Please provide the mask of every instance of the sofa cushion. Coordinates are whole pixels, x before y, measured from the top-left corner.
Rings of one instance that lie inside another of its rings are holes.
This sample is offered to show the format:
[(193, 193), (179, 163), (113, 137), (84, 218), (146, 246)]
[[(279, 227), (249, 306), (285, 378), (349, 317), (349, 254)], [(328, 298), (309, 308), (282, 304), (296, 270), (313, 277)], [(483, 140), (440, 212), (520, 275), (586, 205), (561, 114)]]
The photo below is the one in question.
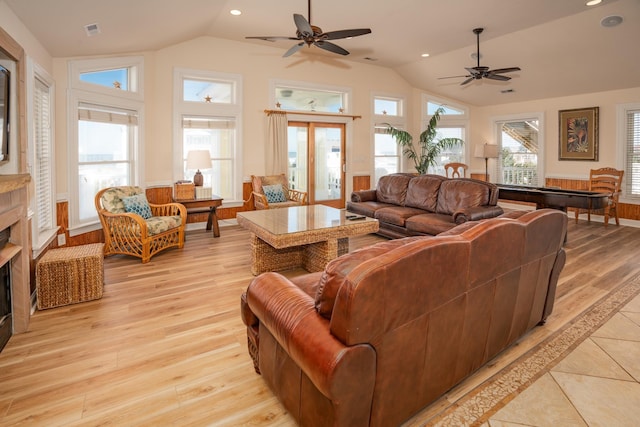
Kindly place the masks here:
[(442, 182), (439, 191), (436, 212), (440, 214), (446, 214), (450, 215), (459, 210), (474, 207), (488, 205), (490, 196), (490, 188), (485, 183), (475, 181), (468, 179), (450, 179)]
[(401, 206), (404, 205), (408, 185), (413, 176), (408, 174), (391, 174), (383, 176), (379, 179), (376, 191), (376, 197), (378, 202), (388, 203)]
[(157, 216), (151, 217), (145, 220), (147, 227), (147, 231), (149, 235), (156, 235), (164, 232), (171, 229), (179, 227), (183, 221), (179, 215), (174, 216)]
[(428, 213), (426, 214), (416, 215), (409, 218), (405, 221), (406, 230), (412, 233), (416, 233), (433, 235), (437, 235), (452, 229), (457, 225), (453, 220), (452, 216), (445, 214)]
[(447, 179), (445, 177), (438, 175), (421, 175), (411, 179), (408, 185), (405, 201), (405, 206), (417, 208), (432, 212), (436, 211), (439, 189), (442, 181)]
[(389, 203), (383, 203), (372, 201), (368, 201), (366, 202), (347, 202), (347, 209), (348, 211), (356, 214), (363, 215), (373, 218), (375, 217), (375, 212), (382, 208), (397, 206)]
[(274, 203), (285, 202), (286, 200), (285, 194), (283, 188), (281, 184), (276, 184), (272, 185), (263, 185), (262, 188), (265, 195), (267, 199), (268, 203)]
[(408, 237), (379, 243), (369, 247), (363, 248), (337, 258), (328, 263), (320, 279), (315, 298), (315, 306), (319, 314), (328, 319), (331, 318), (336, 296), (346, 277), (351, 270), (362, 263), (394, 249), (424, 237)]
[(143, 190), (137, 186), (122, 186), (118, 187), (114, 187), (110, 188), (103, 193), (101, 197), (102, 206), (109, 212), (115, 214), (121, 214), (126, 212), (124, 204), (122, 200), (123, 198), (143, 193)]
[(387, 207), (376, 210), (375, 213), (374, 218), (378, 219), (378, 221), (396, 225), (401, 226), (405, 226), (406, 219), (412, 217), (416, 215), (424, 214), (426, 212), (420, 209), (408, 207), (396, 206)]

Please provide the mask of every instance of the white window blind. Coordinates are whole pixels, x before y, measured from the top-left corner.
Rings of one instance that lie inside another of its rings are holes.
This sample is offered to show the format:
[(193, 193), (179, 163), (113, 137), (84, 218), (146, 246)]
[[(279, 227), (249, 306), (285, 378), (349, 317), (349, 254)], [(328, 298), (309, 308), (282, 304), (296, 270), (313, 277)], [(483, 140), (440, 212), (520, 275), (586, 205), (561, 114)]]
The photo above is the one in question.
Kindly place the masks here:
[(111, 109), (105, 106), (100, 106), (88, 104), (80, 104), (78, 111), (78, 119), (80, 120), (107, 123), (131, 125), (137, 125), (138, 123), (137, 112), (120, 109)]
[(35, 77), (34, 98), (34, 127), (35, 161), (34, 169), (35, 175), (35, 185), (37, 218), (36, 219), (38, 232), (42, 232), (53, 228), (53, 216), (52, 163), (53, 150), (52, 150), (51, 99), (50, 88), (46, 83)]
[(640, 110), (626, 110), (626, 130), (625, 134), (626, 154), (626, 172), (625, 170), (626, 179), (625, 192), (627, 196), (633, 196), (640, 197)]

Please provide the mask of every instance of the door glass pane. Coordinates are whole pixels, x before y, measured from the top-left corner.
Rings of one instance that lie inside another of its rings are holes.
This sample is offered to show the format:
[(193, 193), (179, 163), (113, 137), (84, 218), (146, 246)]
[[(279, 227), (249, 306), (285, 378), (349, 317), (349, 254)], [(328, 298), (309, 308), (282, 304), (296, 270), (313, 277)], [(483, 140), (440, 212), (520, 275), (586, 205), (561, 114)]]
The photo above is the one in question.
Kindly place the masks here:
[(325, 200), (338, 200), (342, 198), (341, 167), (341, 152), (342, 138), (341, 129), (337, 128), (326, 128), (316, 127), (315, 134), (315, 162), (314, 166), (315, 186), (314, 198), (316, 201)]
[(288, 161), (289, 165), (288, 176), (290, 188), (306, 192), (308, 192), (308, 184), (307, 180), (308, 172), (308, 165), (307, 161), (308, 155), (308, 134), (307, 127), (288, 126)]
[(523, 121), (505, 122), (500, 126), (501, 148), (499, 163), (500, 169), (499, 177), (500, 183), (507, 184), (538, 186), (538, 120), (525, 120)]
[[(432, 173), (442, 175), (446, 175), (444, 168), (444, 165), (448, 163), (455, 162), (465, 163), (464, 152), (464, 145), (456, 145), (455, 147), (446, 149), (440, 152), (440, 154), (436, 159), (436, 165), (430, 169), (433, 169)], [(458, 138), (464, 140), (464, 128), (460, 127), (438, 127), (435, 141), (446, 138)]]

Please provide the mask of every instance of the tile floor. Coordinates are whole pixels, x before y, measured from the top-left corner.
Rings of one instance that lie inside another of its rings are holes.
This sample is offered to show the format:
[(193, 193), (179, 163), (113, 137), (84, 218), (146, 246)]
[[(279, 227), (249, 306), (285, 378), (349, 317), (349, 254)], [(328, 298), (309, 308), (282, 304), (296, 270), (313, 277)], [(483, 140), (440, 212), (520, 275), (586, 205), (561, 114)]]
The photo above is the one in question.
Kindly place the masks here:
[(512, 427), (612, 426), (640, 426), (640, 294), (630, 302), (553, 368), (495, 414), (483, 427)]

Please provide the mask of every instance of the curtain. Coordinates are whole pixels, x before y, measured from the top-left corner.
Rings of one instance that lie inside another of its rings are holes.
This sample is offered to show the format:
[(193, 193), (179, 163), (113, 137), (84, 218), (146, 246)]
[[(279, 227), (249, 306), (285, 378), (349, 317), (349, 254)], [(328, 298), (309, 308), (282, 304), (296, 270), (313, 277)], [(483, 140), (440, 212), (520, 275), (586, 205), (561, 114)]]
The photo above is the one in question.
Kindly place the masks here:
[(272, 175), (284, 173), (288, 177), (288, 139), (287, 135), (288, 129), (288, 120), (285, 112), (269, 112), (267, 116), (267, 129), (266, 165), (266, 175)]

